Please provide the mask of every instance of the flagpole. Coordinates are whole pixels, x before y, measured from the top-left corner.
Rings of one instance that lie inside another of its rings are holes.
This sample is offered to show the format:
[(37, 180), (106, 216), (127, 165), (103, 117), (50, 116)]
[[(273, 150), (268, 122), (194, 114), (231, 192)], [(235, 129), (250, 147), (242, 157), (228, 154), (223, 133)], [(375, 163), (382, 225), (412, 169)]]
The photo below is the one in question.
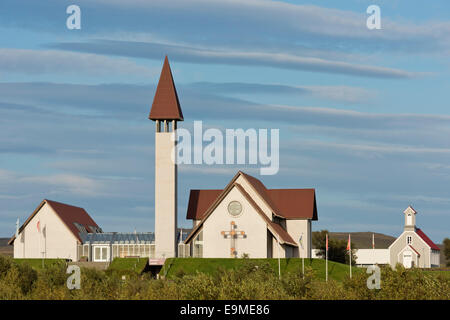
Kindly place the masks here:
[(373, 250), (373, 254), (374, 260), (373, 267), (375, 267), (375, 262), (376, 264), (375, 257), (375, 245), (374, 238), (374, 234), (373, 232), (372, 244)]
[(350, 278), (352, 278), (352, 258), (351, 243), (351, 237), (349, 233), (349, 260), (350, 274)]
[(278, 247), (277, 245), (278, 255), (277, 253), (278, 257), (278, 267), (279, 279), (281, 279), (281, 274), (280, 259), (280, 243), (278, 238), (277, 237)]
[(304, 270), (304, 257), (302, 254), (302, 270), (303, 280), (304, 278), (305, 273)]
[(328, 282), (328, 233), (326, 236), (326, 282)]

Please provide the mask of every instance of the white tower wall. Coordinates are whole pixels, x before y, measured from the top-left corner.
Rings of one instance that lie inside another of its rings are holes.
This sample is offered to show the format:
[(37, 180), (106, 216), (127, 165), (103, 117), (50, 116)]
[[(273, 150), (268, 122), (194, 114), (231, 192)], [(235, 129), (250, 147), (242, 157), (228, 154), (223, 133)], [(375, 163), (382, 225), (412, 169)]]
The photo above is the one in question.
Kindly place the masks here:
[[(155, 254), (157, 258), (168, 258), (176, 256), (176, 239), (177, 217), (177, 166), (172, 157), (172, 153), (175, 149), (175, 138), (174, 140), (175, 131), (169, 132), (161, 132), (168, 126), (162, 125), (161, 130), (158, 130), (158, 120), (157, 123), (157, 131), (155, 134)], [(172, 130), (174, 127), (175, 121), (173, 121)]]

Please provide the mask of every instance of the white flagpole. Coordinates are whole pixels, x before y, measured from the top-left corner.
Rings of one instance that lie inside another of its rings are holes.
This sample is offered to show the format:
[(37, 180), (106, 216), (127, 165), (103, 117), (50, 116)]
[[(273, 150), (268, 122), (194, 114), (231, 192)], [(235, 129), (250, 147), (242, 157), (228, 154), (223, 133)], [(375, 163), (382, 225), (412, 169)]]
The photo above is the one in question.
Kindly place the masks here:
[(375, 247), (374, 236), (374, 232), (373, 234), (372, 240), (373, 254), (374, 260), (373, 260), (374, 262), (373, 267), (375, 267), (375, 262), (376, 264), (375, 257)]
[(328, 280), (328, 233), (326, 236), (326, 283)]
[(303, 232), (302, 235), (300, 237), (300, 242), (299, 240), (301, 248), (300, 249), (302, 252), (301, 257), (302, 255), (302, 275), (304, 280), (304, 260), (303, 245), (302, 239), (303, 235)]
[(278, 247), (277, 245), (278, 255), (277, 253), (278, 257), (278, 267), (279, 275), (279, 279), (281, 279), (281, 274), (280, 259), (280, 243), (278, 237), (277, 239)]
[(352, 258), (351, 243), (351, 237), (349, 233), (349, 260), (350, 274), (350, 278), (352, 278)]
[(305, 275), (304, 266), (304, 257), (302, 254), (302, 270), (303, 280)]

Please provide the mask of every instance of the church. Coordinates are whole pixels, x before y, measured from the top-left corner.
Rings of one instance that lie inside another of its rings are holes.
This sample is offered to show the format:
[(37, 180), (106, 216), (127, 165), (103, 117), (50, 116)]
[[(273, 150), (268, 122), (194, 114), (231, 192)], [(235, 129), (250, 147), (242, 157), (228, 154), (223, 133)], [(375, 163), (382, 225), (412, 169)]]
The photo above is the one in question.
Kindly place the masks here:
[[(193, 230), (183, 242), (191, 256), (210, 258), (233, 258), (246, 256), (252, 258), (293, 257), (311, 257), (311, 222), (318, 220), (315, 189), (267, 189), (259, 179), (239, 171), (223, 189), (201, 190), (191, 190), (186, 218), (193, 221)], [(157, 257), (177, 257), (176, 231), (177, 227), (177, 160), (172, 158), (172, 152), (176, 147), (176, 130), (178, 121), (183, 121), (183, 115), (167, 57), (166, 56), (149, 117), (156, 124), (155, 141), (155, 241)]]
[[(224, 187), (219, 189), (191, 189), (185, 218), (192, 221), (192, 229), (180, 229), (177, 222), (178, 192), (178, 177), (176, 155), (176, 131), (178, 122), (184, 120), (169, 63), (166, 56), (148, 119), (155, 122), (155, 232), (126, 233), (104, 232), (83, 208), (45, 199), (36, 208), (21, 227), (17, 221), (16, 234), (10, 238), (9, 244), (14, 246), (14, 258), (63, 258), (74, 261), (110, 262), (117, 257), (148, 257), (151, 265), (163, 265), (165, 258), (176, 257), (220, 258), (267, 258), (316, 257), (312, 248), (312, 222), (318, 220), (315, 189), (268, 189), (261, 180), (239, 170)], [(407, 268), (416, 267), (428, 268), (440, 266), (439, 247), (428, 238), (422, 230), (416, 227), (416, 211), (410, 205), (404, 212), (404, 231), (388, 248), (372, 249), (359, 248), (357, 254), (357, 265), (390, 264), (393, 268), (398, 262)]]
[(155, 122), (155, 232), (133, 233), (104, 232), (83, 208), (44, 199), (33, 212), (21, 227), (17, 224), (15, 235), (10, 239), (9, 244), (14, 246), (14, 258), (63, 258), (75, 261), (84, 260), (98, 262), (108, 262), (117, 257), (150, 257), (150, 264), (163, 264), (165, 258), (176, 257), (234, 258), (246, 256), (252, 258), (293, 257), (311, 257), (311, 222), (318, 220), (315, 189), (268, 189), (260, 180), (241, 171), (237, 172), (224, 189), (198, 190), (191, 190), (186, 217), (193, 222), (193, 229), (179, 229), (177, 220), (178, 192), (178, 177), (176, 159), (171, 158), (176, 146), (176, 131), (178, 122), (184, 120), (168, 59), (166, 56), (149, 115), (149, 119)]

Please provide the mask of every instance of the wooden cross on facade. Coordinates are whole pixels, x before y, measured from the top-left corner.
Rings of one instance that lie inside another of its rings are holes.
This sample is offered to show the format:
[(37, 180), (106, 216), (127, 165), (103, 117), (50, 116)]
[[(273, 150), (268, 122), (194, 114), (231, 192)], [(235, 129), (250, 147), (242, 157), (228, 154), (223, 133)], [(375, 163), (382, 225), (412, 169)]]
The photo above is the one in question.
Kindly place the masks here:
[(244, 238), (246, 238), (246, 235), (244, 231), (240, 231), (236, 230), (237, 226), (235, 222), (231, 220), (230, 227), (230, 231), (222, 231), (221, 233), (224, 237), (226, 239), (231, 239), (230, 257), (235, 258), (237, 257), (236, 245), (236, 241), (239, 237)]

